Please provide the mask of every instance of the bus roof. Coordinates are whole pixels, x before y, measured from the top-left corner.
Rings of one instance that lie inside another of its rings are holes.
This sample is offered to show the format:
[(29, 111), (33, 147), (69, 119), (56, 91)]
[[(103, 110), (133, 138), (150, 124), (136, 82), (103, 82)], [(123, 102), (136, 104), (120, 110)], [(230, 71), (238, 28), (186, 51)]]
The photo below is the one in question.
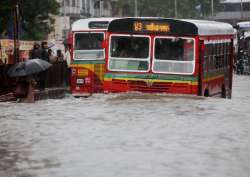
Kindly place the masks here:
[(250, 21), (244, 21), (246, 22), (241, 22), (237, 23), (237, 28), (245, 30), (250, 30)]
[(185, 35), (203, 35), (201, 36), (208, 35), (234, 35), (234, 30), (231, 24), (221, 22), (202, 20), (179, 19), (157, 18), (146, 18), (140, 17), (138, 18), (128, 18), (118, 19), (114, 20), (109, 24), (108, 31), (113, 32), (136, 33), (136, 34), (155, 33)]
[(73, 21), (72, 27), (72, 31), (78, 31), (95, 30), (106, 29), (108, 28), (108, 24), (113, 20), (118, 18), (105, 17), (107, 18), (101, 17), (99, 18), (92, 18), (80, 19), (74, 22)]

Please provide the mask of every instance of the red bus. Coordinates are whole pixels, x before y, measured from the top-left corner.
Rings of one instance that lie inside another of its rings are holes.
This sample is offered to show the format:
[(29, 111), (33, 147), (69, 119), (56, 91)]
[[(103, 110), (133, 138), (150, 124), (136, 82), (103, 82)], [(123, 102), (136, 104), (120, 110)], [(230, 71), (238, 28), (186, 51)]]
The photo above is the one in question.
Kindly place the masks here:
[(110, 23), (108, 29), (106, 60), (106, 71), (104, 77), (104, 93), (115, 92), (129, 92), (134, 91), (154, 93), (186, 94), (204, 96), (220, 96), (224, 98), (231, 98), (232, 86), (233, 60), (233, 46), (234, 32), (233, 28), (230, 24), (212, 21), (194, 20), (186, 20), (159, 18), (126, 18), (114, 20)]
[(86, 19), (82, 19), (75, 21), (72, 25), (72, 30), (69, 36), (69, 44), (71, 44), (71, 50), (70, 48), (72, 60), (71, 69), (71, 89), (72, 95), (77, 97), (80, 96), (88, 96), (92, 94), (92, 93), (96, 93), (103, 92), (103, 77), (105, 66), (104, 67), (105, 61), (105, 52), (103, 42), (105, 38), (108, 25), (114, 18), (90, 18)]

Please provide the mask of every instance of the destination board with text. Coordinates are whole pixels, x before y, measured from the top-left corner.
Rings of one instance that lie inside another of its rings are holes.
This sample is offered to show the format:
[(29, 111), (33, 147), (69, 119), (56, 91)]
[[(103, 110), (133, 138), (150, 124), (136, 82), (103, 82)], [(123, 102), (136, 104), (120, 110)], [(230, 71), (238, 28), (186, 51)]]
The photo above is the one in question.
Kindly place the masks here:
[(166, 33), (170, 32), (170, 25), (168, 23), (160, 22), (140, 22), (136, 21), (135, 23), (134, 21), (133, 28), (134, 32), (138, 32), (153, 33)]
[(109, 22), (107, 21), (93, 21), (89, 23), (89, 28), (92, 29), (107, 29)]

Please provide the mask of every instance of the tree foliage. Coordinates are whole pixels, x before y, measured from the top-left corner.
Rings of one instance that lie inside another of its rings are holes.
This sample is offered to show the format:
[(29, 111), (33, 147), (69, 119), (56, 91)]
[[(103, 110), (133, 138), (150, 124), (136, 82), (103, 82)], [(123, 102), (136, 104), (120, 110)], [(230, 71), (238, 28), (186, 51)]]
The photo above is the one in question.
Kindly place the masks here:
[(47, 34), (52, 31), (54, 22), (52, 16), (58, 14), (60, 5), (59, 4), (56, 0), (5, 0), (1, 0), (0, 3), (0, 33), (2, 33), (6, 32), (8, 27), (8, 23), (13, 23), (13, 10), (15, 6), (15, 5), (17, 1), (19, 5), (20, 15), (20, 25), (24, 29), (22, 34), (22, 38), (36, 40), (40, 40), (46, 38)]
[[(138, 15), (141, 16), (151, 16), (170, 17), (174, 17), (175, 15), (175, 0), (144, 0), (137, 0), (138, 8)], [(176, 0), (177, 4), (177, 10), (178, 18), (206, 18), (211, 15), (211, 4), (212, 0)], [(123, 0), (119, 0), (120, 6), (121, 7), (125, 5), (125, 4), (129, 4), (130, 8), (130, 10), (125, 9), (129, 13), (125, 15), (133, 16), (134, 14), (134, 1), (136, 0), (129, 0), (125, 1)], [(214, 10), (215, 12), (218, 8), (219, 4), (219, 0), (214, 0)]]

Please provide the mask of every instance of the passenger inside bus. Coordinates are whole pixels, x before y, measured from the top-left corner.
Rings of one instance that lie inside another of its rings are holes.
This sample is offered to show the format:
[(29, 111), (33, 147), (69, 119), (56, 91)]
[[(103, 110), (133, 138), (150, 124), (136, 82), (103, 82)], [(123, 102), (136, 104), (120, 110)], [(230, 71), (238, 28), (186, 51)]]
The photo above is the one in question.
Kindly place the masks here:
[[(194, 43), (192, 39), (176, 38), (157, 38), (155, 41), (155, 55), (154, 53), (155, 59), (154, 70), (161, 72), (180, 73), (190, 73), (192, 70), (193, 66), (192, 62), (194, 59)], [(189, 62), (187, 63), (186, 61), (190, 61), (190, 64)]]
[(113, 57), (130, 58), (147, 58), (148, 56), (148, 52), (149, 48), (148, 43), (149, 42), (145, 41), (145, 38), (133, 37), (119, 37), (113, 36), (112, 39), (112, 52), (111, 56)]
[(76, 33), (75, 36), (75, 47), (74, 45), (75, 53), (75, 59), (81, 60), (85, 60), (92, 59), (90, 60), (100, 59), (104, 59), (104, 50), (102, 45), (103, 37), (104, 39), (104, 34), (102, 33)]
[[(149, 57), (149, 38), (143, 37), (120, 36), (119, 36), (112, 36), (111, 41), (111, 51), (110, 49), (111, 55), (111, 62), (110, 69), (129, 70), (147, 70), (149, 67), (148, 61), (146, 61)], [(121, 58), (123, 59), (118, 59)]]
[(167, 60), (186, 61), (191, 61), (193, 58), (193, 45), (192, 40), (180, 39), (171, 39), (161, 38), (163, 39), (158, 39), (156, 40), (155, 53), (155, 58), (161, 60)]
[(156, 42), (156, 48), (155, 55), (157, 59), (166, 60), (181, 60), (181, 59), (183, 55), (183, 50), (182, 43), (173, 39), (169, 39), (163, 38), (165, 39), (157, 39)]
[(124, 58), (131, 58), (132, 56), (132, 50), (131, 46), (129, 42), (127, 43), (128, 42), (121, 40), (123, 41), (119, 41), (118, 45), (117, 54), (119, 57)]
[(101, 33), (79, 33), (75, 35), (75, 49), (78, 50), (91, 50), (102, 49), (103, 34)]

